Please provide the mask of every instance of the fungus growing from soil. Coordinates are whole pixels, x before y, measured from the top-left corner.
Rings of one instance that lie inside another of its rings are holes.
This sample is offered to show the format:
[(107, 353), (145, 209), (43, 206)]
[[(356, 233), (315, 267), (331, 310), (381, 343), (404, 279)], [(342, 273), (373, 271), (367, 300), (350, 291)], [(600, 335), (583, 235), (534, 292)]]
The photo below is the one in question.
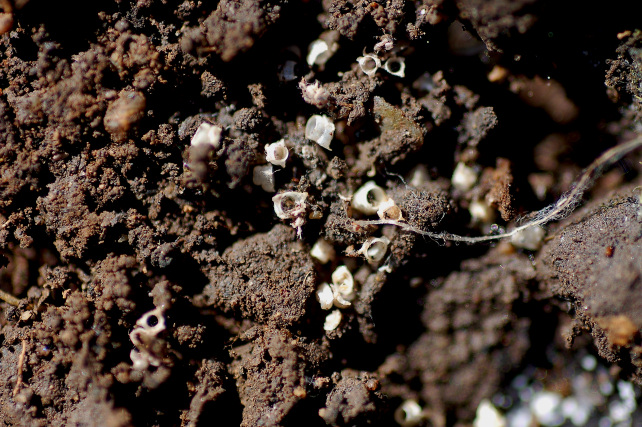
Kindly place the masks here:
[(405, 62), (404, 58), (400, 57), (391, 57), (384, 63), (383, 68), (390, 74), (398, 77), (405, 78)]
[[(346, 305), (350, 305), (349, 302), (353, 300), (356, 296), (354, 285), (354, 279), (347, 266), (343, 265), (338, 267), (332, 274), (332, 288), (335, 293), (335, 303), (339, 299), (339, 304)], [(348, 302), (347, 304), (344, 301)]]
[(470, 203), (469, 207), (469, 211), (471, 218), (473, 224), (486, 224), (491, 223), (494, 219), (494, 212), (490, 205), (486, 201), (482, 200), (475, 200)]
[(271, 144), (267, 144), (265, 147), (266, 156), (266, 160), (270, 163), (281, 167), (285, 167), (286, 161), (289, 156), (289, 151), (285, 144), (284, 140), (283, 139)]
[(354, 193), (351, 204), (352, 208), (367, 215), (374, 214), (378, 212), (380, 206), (389, 199), (384, 189), (380, 187), (373, 181), (368, 181)]
[(277, 195), (272, 198), (274, 205), (274, 210), (277, 216), (281, 219), (292, 219), (291, 226), (296, 229), (299, 237), (301, 237), (301, 228), (305, 222), (306, 201), (308, 194), (307, 192), (294, 192), (285, 192)]
[(376, 55), (370, 54), (365, 54), (357, 58), (357, 61), (361, 70), (368, 76), (372, 76), (376, 73), (377, 69), (381, 67), (381, 61)]
[(368, 262), (372, 263), (376, 263), (382, 260), (386, 253), (389, 245), (390, 244), (390, 240), (384, 236), (380, 238), (372, 237), (366, 240), (361, 247), (358, 252), (364, 256)]
[(477, 172), (472, 168), (467, 166), (463, 163), (459, 162), (455, 168), (451, 181), (453, 186), (457, 189), (461, 191), (467, 191), (471, 189), (477, 180)]
[(326, 89), (317, 81), (313, 84), (308, 84), (303, 78), (299, 84), (299, 88), (301, 89), (303, 98), (306, 103), (313, 105), (319, 108), (321, 108), (325, 106), (329, 100), (330, 94), (327, 89)]
[(157, 336), (166, 329), (164, 314), (164, 310), (160, 307), (145, 313), (138, 319), (134, 328), (129, 335), (130, 339), (136, 348), (132, 349), (130, 353), (130, 358), (132, 361), (134, 370), (145, 370), (149, 365), (156, 366), (160, 366), (161, 362), (161, 358), (157, 355), (158, 341)]
[(340, 324), (342, 320), (343, 316), (340, 310), (336, 309), (326, 316), (324, 324), (324, 330), (329, 331), (335, 330)]
[(202, 123), (198, 128), (191, 140), (190, 144), (192, 147), (204, 145), (208, 145), (213, 149), (217, 149), (220, 145), (220, 140), (222, 131), (221, 127), (207, 123)]
[(377, 210), (377, 215), (378, 213), (379, 218), (399, 221), (403, 220), (403, 216), (400, 208), (396, 204), (393, 199), (389, 198), (380, 204)]
[(404, 427), (412, 427), (420, 424), (424, 418), (423, 410), (421, 406), (414, 400), (406, 400), (395, 410), (394, 417), (395, 421), (400, 425)]
[(313, 258), (315, 258), (324, 265), (330, 261), (334, 260), (336, 254), (333, 246), (329, 244), (326, 240), (322, 239), (318, 239), (315, 243), (311, 249), (310, 254)]
[(273, 166), (270, 162), (269, 164), (255, 166), (253, 170), (253, 183), (256, 185), (261, 186), (264, 191), (269, 192), (274, 192), (275, 190), (273, 170)]
[(327, 61), (334, 53), (336, 50), (337, 46), (330, 46), (326, 41), (319, 39), (315, 40), (309, 45), (307, 58), (306, 59), (309, 66), (318, 65), (324, 65)]
[(511, 242), (513, 246), (529, 250), (534, 251), (538, 250), (542, 245), (545, 234), (545, 230), (541, 226), (537, 226), (522, 230), (514, 234), (511, 238)]
[(328, 310), (332, 308), (334, 301), (334, 293), (330, 285), (326, 283), (321, 283), (318, 287), (316, 291), (316, 298), (320, 305), (323, 310)]
[(322, 147), (331, 151), (330, 144), (334, 135), (335, 125), (329, 117), (321, 115), (312, 115), (307, 122), (305, 130), (305, 137), (315, 142)]

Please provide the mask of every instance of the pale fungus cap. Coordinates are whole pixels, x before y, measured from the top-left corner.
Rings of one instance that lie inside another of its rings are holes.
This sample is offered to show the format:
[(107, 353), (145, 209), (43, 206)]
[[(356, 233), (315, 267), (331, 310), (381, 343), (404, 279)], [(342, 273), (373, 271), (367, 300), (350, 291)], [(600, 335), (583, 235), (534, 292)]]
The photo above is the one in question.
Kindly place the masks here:
[(529, 250), (534, 251), (538, 250), (542, 245), (545, 234), (545, 229), (539, 226), (535, 226), (533, 227), (529, 227), (514, 234), (511, 238), (511, 242), (513, 246)]
[(495, 216), (492, 208), (486, 201), (482, 200), (475, 200), (470, 203), (469, 208), (469, 212), (473, 223), (477, 224), (480, 223), (487, 224), (493, 221)]
[(335, 130), (335, 126), (333, 122), (329, 117), (321, 115), (313, 115), (308, 119), (305, 130), (305, 137), (315, 142), (323, 148), (330, 150), (330, 144), (333, 138)]
[(389, 199), (384, 189), (380, 187), (373, 181), (368, 181), (354, 193), (351, 204), (354, 209), (368, 215), (373, 214), (377, 212), (381, 204), (385, 202)]
[(356, 296), (354, 286), (354, 279), (352, 275), (347, 266), (343, 265), (338, 267), (332, 274), (333, 291), (335, 289), (335, 295), (338, 294), (345, 300), (349, 301), (353, 300)]
[(269, 192), (274, 192), (275, 190), (273, 170), (273, 164), (263, 165), (255, 166), (253, 170), (253, 183), (256, 185), (261, 186), (264, 191)]
[(365, 54), (357, 58), (357, 61), (361, 70), (368, 76), (372, 76), (376, 73), (377, 69), (381, 67), (381, 60), (376, 55), (372, 54)]
[(191, 140), (190, 145), (193, 146), (208, 145), (212, 147), (212, 149), (216, 149), (220, 146), (220, 142), (222, 130), (222, 128), (218, 126), (207, 123), (202, 123), (198, 128)]
[(395, 410), (394, 417), (395, 421), (399, 424), (404, 427), (412, 427), (420, 424), (424, 418), (423, 409), (416, 401), (412, 400), (406, 400)]
[(334, 53), (336, 50), (336, 46), (330, 46), (326, 41), (319, 39), (315, 40), (309, 45), (307, 58), (306, 59), (309, 66), (318, 65), (324, 65), (327, 61)]
[(136, 348), (132, 349), (130, 353), (130, 358), (132, 362), (134, 370), (146, 370), (150, 365), (159, 367), (162, 361), (148, 350), (148, 345), (151, 341), (155, 340), (157, 335), (166, 329), (166, 326), (163, 307), (159, 307), (145, 313), (138, 319), (134, 328), (129, 334), (130, 339)]
[(164, 314), (163, 316), (164, 310), (160, 307), (159, 307), (145, 313), (137, 320), (136, 325), (144, 329), (147, 334), (155, 336), (166, 329)]
[(476, 414), (475, 420), (473, 422), (473, 427), (504, 427), (507, 425), (505, 419), (495, 407), (488, 399), (483, 399), (480, 403), (477, 409)]
[(323, 239), (318, 239), (315, 243), (311, 249), (310, 254), (314, 258), (323, 264), (325, 264), (334, 259), (336, 255), (336, 253), (333, 246)]
[(389, 199), (381, 203), (377, 209), (377, 213), (380, 219), (387, 220), (392, 220), (399, 221), (403, 219), (402, 213), (400, 209), (396, 204), (393, 199), (389, 198)]
[(281, 167), (285, 167), (286, 161), (289, 156), (289, 151), (285, 144), (284, 140), (283, 139), (271, 144), (267, 144), (265, 147), (266, 156), (266, 160), (270, 163)]
[(275, 195), (272, 199), (276, 215), (281, 219), (292, 219), (305, 213), (306, 200), (309, 193), (306, 192), (286, 192)]
[(457, 189), (463, 191), (469, 190), (473, 187), (477, 180), (477, 172), (472, 168), (467, 166), (463, 163), (459, 162), (457, 165), (453, 173), (452, 179), (451, 181), (453, 186)]
[(367, 261), (371, 263), (375, 263), (381, 261), (384, 257), (390, 244), (390, 240), (384, 236), (379, 238), (373, 237), (367, 239), (357, 253), (361, 253), (365, 257)]
[(383, 68), (390, 74), (398, 77), (405, 78), (405, 59), (402, 57), (390, 57), (384, 64)]
[(341, 312), (337, 309), (336, 309), (326, 316), (324, 324), (324, 330), (329, 331), (335, 330), (340, 324), (342, 320), (343, 316)]
[(334, 301), (334, 293), (330, 285), (326, 283), (321, 283), (323, 284), (319, 285), (316, 291), (316, 298), (320, 305), (323, 310), (328, 310), (332, 308)]

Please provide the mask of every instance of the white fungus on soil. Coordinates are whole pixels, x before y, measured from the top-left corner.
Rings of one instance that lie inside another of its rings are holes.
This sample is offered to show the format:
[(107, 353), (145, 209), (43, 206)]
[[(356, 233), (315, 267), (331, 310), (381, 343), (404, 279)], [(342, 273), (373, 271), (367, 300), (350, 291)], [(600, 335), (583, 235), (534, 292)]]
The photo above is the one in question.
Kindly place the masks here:
[(218, 126), (207, 123), (202, 123), (198, 128), (191, 140), (190, 145), (194, 147), (202, 145), (208, 145), (212, 147), (212, 149), (216, 149), (220, 146), (220, 142), (222, 130), (222, 128)]
[(370, 54), (365, 54), (357, 58), (357, 61), (361, 70), (368, 76), (372, 76), (376, 73), (377, 69), (381, 67), (381, 61), (376, 55)]
[(469, 213), (471, 217), (473, 224), (488, 224), (493, 221), (495, 216), (492, 207), (484, 200), (475, 199), (471, 202), (469, 206)]
[(320, 85), (319, 80), (312, 84), (308, 84), (305, 79), (302, 79), (299, 84), (299, 88), (301, 89), (303, 98), (306, 103), (313, 105), (319, 108), (324, 107), (328, 102), (330, 95), (327, 89)]
[(334, 53), (338, 46), (330, 46), (326, 41), (319, 39), (315, 40), (309, 45), (307, 58), (306, 59), (309, 66), (318, 65), (324, 65), (327, 61)]
[(351, 301), (356, 297), (354, 286), (354, 279), (352, 275), (347, 266), (343, 265), (338, 267), (332, 274), (331, 278), (332, 278), (333, 289), (336, 294), (340, 295), (342, 299), (347, 301)]
[(308, 119), (305, 130), (305, 137), (315, 142), (322, 147), (331, 151), (330, 144), (333, 138), (335, 130), (335, 126), (333, 122), (329, 117), (321, 115), (313, 115)]
[(312, 247), (310, 253), (311, 256), (319, 261), (320, 263), (325, 264), (335, 259), (336, 253), (334, 247), (324, 239), (320, 238), (315, 243)]
[(324, 330), (329, 331), (335, 330), (340, 324), (342, 320), (343, 316), (340, 310), (336, 309), (326, 316), (324, 324)]
[(327, 310), (331, 309), (334, 303), (334, 293), (330, 285), (326, 283), (322, 283), (317, 287), (316, 294), (316, 298), (320, 305), (323, 310)]
[(132, 349), (130, 353), (130, 358), (132, 361), (133, 369), (141, 371), (147, 369), (150, 365), (155, 366), (160, 366), (161, 359), (152, 353), (150, 344), (155, 340), (158, 335), (166, 329), (166, 325), (164, 315), (164, 310), (160, 307), (145, 313), (138, 319), (134, 328), (129, 334), (130, 339), (136, 348)]
[(273, 165), (269, 163), (270, 164), (255, 166), (253, 169), (253, 183), (258, 186), (261, 186), (264, 191), (269, 192), (274, 192), (275, 190), (273, 170)]
[(291, 191), (275, 195), (272, 199), (274, 206), (274, 210), (277, 216), (281, 219), (292, 219), (291, 226), (296, 229), (299, 237), (301, 237), (301, 228), (305, 222), (306, 201), (308, 194), (307, 192), (295, 192)]
[(265, 145), (266, 160), (270, 163), (277, 166), (284, 167), (289, 156), (289, 151), (285, 144), (284, 140), (282, 139), (274, 143)]
[(514, 234), (511, 238), (511, 242), (513, 246), (529, 250), (534, 251), (538, 250), (542, 245), (545, 234), (545, 229), (539, 226), (528, 228), (520, 231)]
[(395, 411), (394, 418), (397, 423), (403, 427), (412, 427), (416, 426), (420, 424), (424, 418), (423, 410), (421, 406), (414, 400), (408, 400), (404, 401)]
[(389, 199), (380, 204), (377, 210), (377, 213), (380, 219), (385, 220), (390, 220), (399, 221), (403, 220), (403, 216), (401, 211), (392, 198), (387, 198)]
[(383, 68), (390, 74), (398, 77), (405, 78), (405, 67), (406, 67), (404, 58), (400, 57), (392, 57), (385, 61)]
[(361, 247), (358, 252), (364, 256), (368, 262), (373, 263), (377, 263), (383, 259), (387, 251), (388, 247), (390, 243), (390, 240), (384, 236), (379, 238), (373, 237), (366, 240)]
[(384, 189), (380, 187), (373, 181), (368, 181), (354, 193), (351, 203), (352, 208), (367, 215), (376, 214), (381, 204), (385, 202), (389, 199)]
[(476, 412), (476, 417), (473, 422), (473, 427), (506, 427), (506, 420), (502, 415), (488, 399), (485, 399), (480, 402)]
[(478, 176), (476, 171), (472, 168), (467, 166), (463, 163), (459, 162), (455, 168), (451, 181), (453, 186), (457, 189), (461, 191), (467, 191), (471, 189), (476, 182)]

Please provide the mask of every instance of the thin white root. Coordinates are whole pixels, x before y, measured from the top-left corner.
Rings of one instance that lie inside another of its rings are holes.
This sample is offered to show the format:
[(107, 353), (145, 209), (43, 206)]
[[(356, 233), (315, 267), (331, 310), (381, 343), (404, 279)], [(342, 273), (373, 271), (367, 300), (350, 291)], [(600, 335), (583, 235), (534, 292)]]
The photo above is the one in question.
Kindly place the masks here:
[(438, 233), (422, 230), (404, 222), (389, 220), (368, 220), (356, 221), (357, 225), (363, 226), (372, 225), (392, 225), (397, 226), (406, 231), (438, 240), (460, 242), (471, 244), (503, 239), (511, 237), (520, 232), (533, 227), (544, 225), (555, 220), (561, 219), (571, 214), (578, 205), (584, 193), (602, 173), (604, 169), (616, 162), (626, 155), (642, 146), (642, 135), (632, 140), (618, 145), (607, 150), (590, 164), (583, 172), (570, 191), (561, 196), (557, 202), (533, 214), (530, 221), (508, 232), (492, 235), (472, 237), (456, 235), (445, 232)]

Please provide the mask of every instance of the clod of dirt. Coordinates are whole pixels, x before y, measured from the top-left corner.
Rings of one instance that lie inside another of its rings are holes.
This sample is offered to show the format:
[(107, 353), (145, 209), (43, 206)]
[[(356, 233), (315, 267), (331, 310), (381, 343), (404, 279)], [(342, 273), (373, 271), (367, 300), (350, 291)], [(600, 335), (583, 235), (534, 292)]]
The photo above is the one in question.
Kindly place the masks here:
[(119, 94), (118, 100), (113, 101), (108, 107), (104, 119), (104, 125), (107, 132), (111, 134), (114, 141), (118, 142), (124, 140), (128, 132), (143, 116), (146, 104), (145, 98), (143, 94), (139, 92), (129, 91), (124, 91)]
[[(538, 275), (545, 281), (552, 292), (570, 302), (576, 319), (590, 330), (601, 356), (621, 366), (626, 374), (642, 385), (642, 352), (640, 332), (642, 328), (642, 246), (642, 225), (638, 219), (640, 205), (637, 200), (629, 197), (615, 197), (599, 208), (585, 209), (574, 216), (574, 220), (557, 232), (553, 239), (544, 246), (538, 259), (539, 268)], [(571, 343), (574, 336), (570, 336)]]
[(218, 259), (215, 265), (205, 270), (210, 282), (203, 291), (202, 297), (205, 304), (221, 308), (227, 311), (240, 312), (244, 317), (248, 317), (260, 322), (266, 322), (280, 326), (288, 326), (298, 321), (306, 313), (305, 306), (314, 291), (316, 278), (313, 261), (309, 254), (309, 248), (296, 238), (296, 233), (292, 228), (278, 224), (269, 233), (257, 234), (247, 239), (238, 241), (224, 252)]
[(371, 389), (371, 385), (372, 379), (355, 377), (343, 377), (336, 385), (328, 395), (326, 401), (326, 407), (319, 409), (319, 414), (327, 424), (334, 426), (355, 425), (362, 425), (371, 424), (377, 421), (381, 415), (385, 400), (383, 395), (379, 392)]

